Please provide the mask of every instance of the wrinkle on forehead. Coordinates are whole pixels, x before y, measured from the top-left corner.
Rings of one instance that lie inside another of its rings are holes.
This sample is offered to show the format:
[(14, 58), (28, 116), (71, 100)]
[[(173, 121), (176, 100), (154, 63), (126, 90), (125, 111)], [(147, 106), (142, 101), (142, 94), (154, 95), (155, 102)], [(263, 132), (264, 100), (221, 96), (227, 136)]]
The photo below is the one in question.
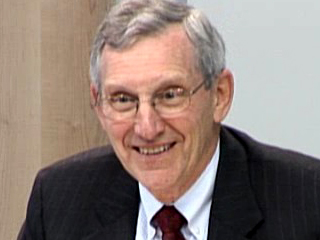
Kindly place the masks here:
[[(114, 49), (107, 45), (103, 51), (101, 68), (102, 70), (101, 77), (102, 75), (102, 80), (106, 80), (106, 76), (108, 75), (108, 65), (113, 65), (112, 73), (116, 73), (121, 74), (124, 68), (131, 66), (136, 63), (139, 68), (139, 62), (135, 60), (144, 58), (145, 62), (152, 61), (158, 61), (161, 63), (166, 64), (171, 61), (174, 61), (174, 65), (178, 68), (181, 67), (192, 66), (191, 72), (200, 71), (195, 69), (196, 67), (194, 46), (193, 46), (181, 24), (172, 24), (160, 32), (143, 37), (133, 45), (131, 47), (123, 49)], [(156, 58), (156, 54), (163, 54), (166, 52), (170, 52), (170, 59), (162, 58)], [(115, 69), (114, 66), (122, 66), (118, 69)], [(134, 52), (137, 54), (130, 54), (130, 52)], [(143, 55), (139, 54), (139, 52), (143, 52)], [(116, 62), (122, 64), (113, 64)]]

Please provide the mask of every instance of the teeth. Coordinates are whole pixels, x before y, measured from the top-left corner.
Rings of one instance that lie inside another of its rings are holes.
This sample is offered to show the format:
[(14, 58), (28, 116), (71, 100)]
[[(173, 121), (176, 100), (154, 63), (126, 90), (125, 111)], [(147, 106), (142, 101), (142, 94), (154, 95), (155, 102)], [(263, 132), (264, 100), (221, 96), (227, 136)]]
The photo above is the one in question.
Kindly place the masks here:
[(166, 144), (168, 145), (165, 145), (157, 147), (140, 147), (139, 150), (140, 153), (145, 155), (158, 154), (166, 151), (170, 148), (170, 144)]

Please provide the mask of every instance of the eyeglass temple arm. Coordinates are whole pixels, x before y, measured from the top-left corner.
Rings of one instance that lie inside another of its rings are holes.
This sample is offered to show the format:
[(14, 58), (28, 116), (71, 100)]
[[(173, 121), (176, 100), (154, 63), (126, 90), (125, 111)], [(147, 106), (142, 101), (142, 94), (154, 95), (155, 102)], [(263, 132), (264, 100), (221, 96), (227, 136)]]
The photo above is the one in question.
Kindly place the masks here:
[(196, 93), (205, 83), (205, 81), (202, 81), (196, 88), (190, 91), (190, 95), (192, 95)]

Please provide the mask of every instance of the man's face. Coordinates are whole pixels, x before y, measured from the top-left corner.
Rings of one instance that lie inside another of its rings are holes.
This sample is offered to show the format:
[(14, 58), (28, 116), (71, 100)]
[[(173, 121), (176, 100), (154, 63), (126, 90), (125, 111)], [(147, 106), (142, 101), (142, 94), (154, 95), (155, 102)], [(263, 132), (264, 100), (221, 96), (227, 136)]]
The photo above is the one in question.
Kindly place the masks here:
[(218, 124), (214, 122), (215, 102), (215, 90), (207, 90), (203, 87), (195, 94), (191, 98), (190, 106), (183, 111), (173, 117), (162, 117), (147, 100), (155, 94), (171, 87), (181, 87), (189, 91), (202, 82), (203, 78), (199, 70), (195, 68), (193, 48), (181, 26), (172, 25), (159, 35), (145, 37), (128, 49), (117, 51), (105, 47), (102, 59), (103, 92), (110, 94), (119, 93), (126, 93), (140, 98), (140, 104), (136, 116), (128, 120), (116, 121), (105, 118), (98, 109), (98, 116), (116, 153), (125, 169), (136, 179), (146, 187), (162, 202), (173, 202), (184, 193), (195, 182), (207, 165), (214, 153), (218, 137)]

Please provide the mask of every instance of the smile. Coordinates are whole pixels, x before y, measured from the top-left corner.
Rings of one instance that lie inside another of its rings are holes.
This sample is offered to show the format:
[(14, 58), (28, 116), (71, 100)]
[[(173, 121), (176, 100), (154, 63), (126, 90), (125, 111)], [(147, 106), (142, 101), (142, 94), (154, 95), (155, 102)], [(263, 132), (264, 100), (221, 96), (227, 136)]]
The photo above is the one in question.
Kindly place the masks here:
[(167, 151), (172, 148), (175, 143), (169, 143), (171, 144), (166, 144), (161, 146), (153, 147), (135, 147), (133, 148), (141, 154), (146, 155), (154, 155), (162, 153)]

